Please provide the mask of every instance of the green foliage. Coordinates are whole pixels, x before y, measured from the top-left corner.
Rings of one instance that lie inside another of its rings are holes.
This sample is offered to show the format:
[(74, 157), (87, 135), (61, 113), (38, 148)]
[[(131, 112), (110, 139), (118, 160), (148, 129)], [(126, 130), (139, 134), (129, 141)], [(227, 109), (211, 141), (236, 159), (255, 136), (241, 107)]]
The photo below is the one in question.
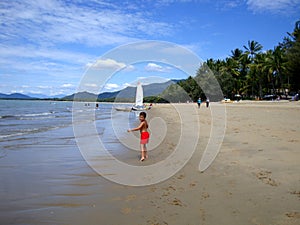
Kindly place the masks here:
[(232, 99), (238, 94), (243, 96), (244, 99), (262, 98), (266, 94), (277, 94), (284, 95), (286, 90), (293, 91), (299, 91), (300, 87), (300, 21), (298, 21), (295, 26), (294, 32), (284, 39), (283, 43), (281, 43), (272, 50), (262, 52), (263, 46), (255, 41), (248, 41), (247, 45), (243, 45), (244, 51), (238, 48), (231, 51), (231, 56), (223, 60), (219, 60), (209, 59), (201, 65), (197, 72), (195, 77), (188, 77), (188, 79), (172, 85), (163, 92), (162, 97), (170, 102), (184, 102), (192, 100), (195, 101), (200, 97), (204, 100), (207, 96), (213, 101), (218, 101), (225, 96)]
[(184, 81), (177, 83), (179, 84), (173, 84), (168, 87), (161, 95), (162, 98), (171, 103), (176, 103), (183, 102), (192, 101), (191, 97), (189, 95), (190, 92), (185, 91), (185, 90), (181, 85), (187, 84), (185, 83), (189, 81)]
[(300, 88), (300, 21), (297, 21), (295, 25), (294, 31), (291, 35), (290, 33), (288, 38), (285, 38), (283, 45), (284, 46), (286, 50), (287, 64), (287, 74), (289, 81), (290, 86), (292, 90), (299, 90)]
[(169, 102), (160, 96), (148, 96), (143, 99), (144, 103), (167, 103)]

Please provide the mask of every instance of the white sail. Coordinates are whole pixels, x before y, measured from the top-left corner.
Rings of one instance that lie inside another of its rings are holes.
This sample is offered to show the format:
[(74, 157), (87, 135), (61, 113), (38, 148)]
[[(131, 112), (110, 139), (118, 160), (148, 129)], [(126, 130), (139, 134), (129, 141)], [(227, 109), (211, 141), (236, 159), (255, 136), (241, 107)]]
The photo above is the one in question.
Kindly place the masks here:
[(140, 82), (138, 82), (136, 92), (136, 96), (135, 107), (143, 107), (143, 91), (142, 86)]

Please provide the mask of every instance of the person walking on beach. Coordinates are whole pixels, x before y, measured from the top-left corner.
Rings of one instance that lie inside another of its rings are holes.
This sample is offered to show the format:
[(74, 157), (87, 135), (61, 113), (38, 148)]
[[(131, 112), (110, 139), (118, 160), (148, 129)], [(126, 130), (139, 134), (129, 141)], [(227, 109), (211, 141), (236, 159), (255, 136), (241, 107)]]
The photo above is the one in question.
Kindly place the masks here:
[(143, 161), (148, 158), (147, 149), (146, 144), (148, 143), (149, 139), (150, 136), (148, 130), (147, 132), (148, 126), (148, 124), (146, 118), (146, 114), (145, 112), (141, 112), (139, 115), (139, 117), (140, 123), (138, 127), (132, 129), (128, 129), (127, 132), (138, 131), (139, 129), (140, 133), (140, 143), (141, 153), (141, 157), (140, 161)]
[(209, 102), (210, 102), (208, 97), (206, 100), (206, 107), (209, 107)]
[(201, 102), (201, 98), (199, 97), (197, 101), (198, 107), (199, 108), (200, 108)]

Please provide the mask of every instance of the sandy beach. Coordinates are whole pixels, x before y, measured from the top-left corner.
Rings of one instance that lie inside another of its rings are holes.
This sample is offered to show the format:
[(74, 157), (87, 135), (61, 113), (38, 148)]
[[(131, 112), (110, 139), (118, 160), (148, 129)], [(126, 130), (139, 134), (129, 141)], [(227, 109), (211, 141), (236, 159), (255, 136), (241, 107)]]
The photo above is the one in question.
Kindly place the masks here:
[[(48, 138), (36, 143), (34, 147), (24, 140), (20, 140), (18, 147), (5, 148), (6, 156), (0, 159), (0, 194), (1, 198), (0, 209), (0, 224), (56, 224), (155, 225), (212, 225), (221, 224), (262, 225), (293, 225), (300, 224), (300, 160), (299, 147), (300, 121), (299, 116), (300, 102), (244, 102), (225, 104), (227, 120), (225, 134), (219, 153), (208, 169), (201, 173), (198, 168), (201, 158), (210, 138), (212, 121), (211, 108), (206, 108), (203, 103), (199, 110), (195, 104), (182, 104), (185, 115), (193, 114), (195, 121), (191, 120), (185, 126), (199, 123), (200, 130), (196, 134), (192, 132), (184, 135), (190, 136), (199, 135), (194, 155), (184, 167), (173, 176), (162, 182), (152, 185), (137, 187), (121, 185), (105, 179), (88, 166), (77, 147), (71, 127), (62, 129), (58, 132), (50, 131), (46, 134)], [(149, 152), (149, 159), (142, 163), (138, 161), (138, 152), (126, 150), (124, 155), (118, 155), (119, 160), (138, 166), (155, 164), (171, 154), (180, 137), (180, 117), (172, 105), (154, 105), (148, 113), (149, 121), (154, 118), (161, 118), (167, 128), (167, 134), (158, 146), (153, 145), (156, 136), (153, 127), (150, 141), (155, 148)], [(70, 139), (59, 139), (60, 133), (69, 134)], [(210, 107), (225, 107), (220, 103), (212, 103)], [(194, 147), (186, 145), (186, 149)]]

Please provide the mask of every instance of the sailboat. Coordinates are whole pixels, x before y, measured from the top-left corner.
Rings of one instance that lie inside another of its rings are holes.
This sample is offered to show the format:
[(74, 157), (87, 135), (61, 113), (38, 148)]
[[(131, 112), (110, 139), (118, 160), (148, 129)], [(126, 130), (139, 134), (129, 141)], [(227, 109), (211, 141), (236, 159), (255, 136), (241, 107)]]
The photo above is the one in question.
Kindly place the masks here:
[(136, 95), (135, 104), (132, 108), (132, 110), (137, 111), (141, 111), (145, 110), (145, 108), (143, 102), (143, 90), (142, 86), (140, 82), (138, 82), (136, 91)]
[(143, 91), (142, 84), (139, 82), (138, 82), (136, 90), (135, 104), (131, 107), (133, 108), (114, 108), (118, 111), (127, 111), (125, 112), (132, 111), (141, 111), (148, 110), (144, 107), (143, 100)]

